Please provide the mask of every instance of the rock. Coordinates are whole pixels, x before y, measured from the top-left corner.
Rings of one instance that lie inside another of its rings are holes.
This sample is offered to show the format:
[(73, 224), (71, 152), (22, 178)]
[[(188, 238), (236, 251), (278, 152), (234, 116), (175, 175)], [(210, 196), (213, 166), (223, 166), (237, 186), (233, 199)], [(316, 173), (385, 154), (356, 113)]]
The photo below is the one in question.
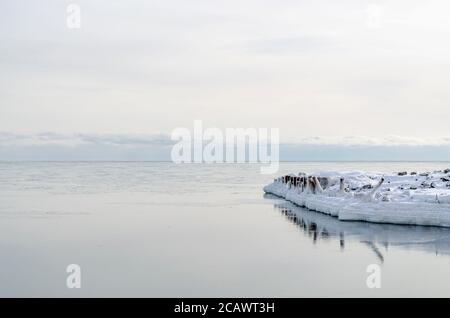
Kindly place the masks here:
[(409, 174), (413, 175), (417, 175), (417, 172), (412, 172)]
[(446, 169), (445, 168), (444, 173), (448, 174), (446, 173), (450, 173), (450, 169)]
[(450, 178), (446, 177), (443, 177), (442, 179), (441, 177), (441, 181), (445, 182), (449, 182), (450, 180)]
[(325, 189), (328, 187), (329, 183), (329, 179), (325, 177), (318, 177), (319, 182), (322, 188)]
[(405, 170), (404, 172), (398, 172), (398, 176), (404, 176), (408, 174)]

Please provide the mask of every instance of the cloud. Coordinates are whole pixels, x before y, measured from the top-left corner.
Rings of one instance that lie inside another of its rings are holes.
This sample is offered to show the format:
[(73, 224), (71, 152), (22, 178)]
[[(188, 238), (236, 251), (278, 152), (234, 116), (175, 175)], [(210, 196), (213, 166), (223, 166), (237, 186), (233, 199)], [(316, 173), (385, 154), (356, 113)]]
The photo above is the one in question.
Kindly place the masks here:
[(255, 40), (250, 40), (241, 47), (247, 49), (249, 53), (274, 54), (291, 54), (308, 53), (317, 54), (324, 51), (337, 48), (336, 45), (332, 39), (328, 37), (309, 36), (303, 35), (304, 36), (263, 38)]
[[(225, 127), (284, 127), (283, 134), (292, 136), (316, 134), (331, 135), (337, 132), (343, 135), (415, 134), (421, 125), (425, 135), (447, 134), (450, 62), (450, 44), (445, 40), (450, 30), (449, 20), (450, 4), (442, 0), (427, 2), (401, 0), (380, 4), (381, 28), (367, 28), (369, 4), (363, 1), (267, 1), (248, 0), (244, 1), (156, 1), (134, 0), (126, 3), (101, 0), (80, 0), (82, 25), (80, 29), (68, 29), (65, 24), (67, 1), (0, 1), (0, 49), (2, 53), (0, 60), (0, 128), (9, 131), (95, 132), (99, 134), (137, 132), (153, 133), (187, 125), (197, 118)], [(32, 138), (8, 135), (2, 137), (4, 142), (71, 144), (154, 144), (163, 140), (137, 136), (36, 136)], [(318, 140), (324, 144), (346, 144), (385, 143), (370, 139), (366, 140)], [(320, 131), (314, 128), (316, 122), (321, 122)], [(411, 144), (432, 142), (412, 140)], [(304, 143), (318, 142), (305, 138)]]
[(288, 142), (288, 144), (309, 145), (350, 146), (446, 146), (450, 145), (450, 136), (434, 137), (414, 137), (390, 135), (390, 136), (377, 137), (363, 136), (351, 136), (319, 137), (306, 137), (294, 139)]
[(0, 147), (11, 146), (44, 146), (48, 145), (59, 146), (101, 145), (130, 146), (142, 146), (159, 145), (166, 146), (173, 143), (170, 139), (170, 135), (160, 134), (145, 135), (107, 134), (63, 134), (51, 132), (45, 132), (34, 134), (19, 134), (8, 132), (0, 132)]
[[(158, 134), (86, 134), (82, 133), (66, 134), (51, 132), (44, 132), (33, 134), (22, 134), (10, 132), (0, 132), (0, 146), (24, 146), (53, 145), (70, 146), (87, 144), (96, 145), (137, 146), (147, 146), (152, 145), (169, 146), (174, 144), (169, 134), (160, 133)], [(381, 137), (365, 136), (333, 136), (329, 137), (321, 136), (315, 136), (301, 137), (281, 140), (281, 143), (286, 145), (333, 146), (450, 146), (450, 136), (430, 137), (415, 137), (390, 135)]]
[[(170, 161), (171, 146), (175, 143), (167, 134), (85, 134), (80, 133), (68, 134), (63, 134), (52, 132), (45, 132), (33, 134), (21, 134), (9, 132), (0, 132), (0, 160), (6, 161), (23, 160), (75, 161), (84, 160), (88, 161), (93, 160), (115, 161), (119, 160), (130, 161)], [(373, 161), (381, 160), (438, 161), (448, 160), (450, 156), (450, 137), (421, 138), (417, 137), (394, 136), (376, 137), (358, 137), (354, 136), (342, 137), (329, 137), (317, 136), (315, 137), (304, 137), (293, 140), (282, 140), (280, 146), (280, 160), (285, 161), (331, 161), (335, 160), (354, 161), (360, 160)]]
[(28, 161), (120, 161), (162, 161), (170, 159), (170, 146), (173, 142), (168, 135), (162, 134), (143, 135), (131, 134), (63, 134), (52, 132), (47, 132), (32, 134), (20, 134), (8, 132), (0, 132), (0, 160), (7, 161), (23, 160)]

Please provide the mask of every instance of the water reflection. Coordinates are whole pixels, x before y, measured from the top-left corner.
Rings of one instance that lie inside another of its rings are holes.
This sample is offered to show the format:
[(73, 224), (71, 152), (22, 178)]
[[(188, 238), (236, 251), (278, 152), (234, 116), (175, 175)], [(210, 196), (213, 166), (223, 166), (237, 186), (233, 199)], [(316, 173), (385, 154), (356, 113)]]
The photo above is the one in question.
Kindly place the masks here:
[(335, 241), (341, 250), (345, 252), (346, 241), (352, 240), (357, 241), (366, 246), (370, 249), (381, 263), (384, 262), (389, 246), (393, 246), (405, 249), (425, 251), (438, 255), (443, 255), (450, 256), (450, 228), (381, 224), (359, 222), (339, 221), (337, 218), (296, 206), (292, 203), (281, 199), (272, 195), (267, 194), (263, 197), (274, 201), (274, 207), (290, 222), (302, 230), (311, 240), (313, 244), (319, 244), (323, 241)]

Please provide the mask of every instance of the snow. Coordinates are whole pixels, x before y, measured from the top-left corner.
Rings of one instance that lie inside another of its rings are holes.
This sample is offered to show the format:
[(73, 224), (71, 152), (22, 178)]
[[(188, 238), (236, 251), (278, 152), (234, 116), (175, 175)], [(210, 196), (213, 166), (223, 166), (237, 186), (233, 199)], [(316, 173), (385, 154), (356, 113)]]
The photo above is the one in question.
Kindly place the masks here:
[[(281, 177), (276, 179), (270, 184), (264, 187), (265, 192), (279, 196), (297, 205), (315, 211), (334, 216), (343, 221), (362, 221), (378, 223), (383, 223), (450, 227), (450, 169), (445, 170), (421, 173), (415, 172), (401, 172), (389, 174), (374, 172), (353, 171), (349, 172), (331, 171), (320, 171), (308, 176), (302, 173), (289, 175), (291, 180), (285, 180)], [(317, 177), (321, 184), (323, 182), (323, 192), (319, 187), (315, 186), (312, 177)], [(344, 189), (340, 190), (341, 177), (344, 181)], [(295, 183), (292, 176), (298, 176)], [(303, 182), (295, 186), (299, 181)]]

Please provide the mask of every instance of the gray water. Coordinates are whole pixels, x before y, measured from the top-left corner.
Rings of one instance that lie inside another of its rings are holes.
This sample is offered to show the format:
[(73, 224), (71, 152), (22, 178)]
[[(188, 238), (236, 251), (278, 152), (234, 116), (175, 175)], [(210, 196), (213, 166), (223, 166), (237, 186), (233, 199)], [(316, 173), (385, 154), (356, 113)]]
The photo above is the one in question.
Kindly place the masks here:
[[(273, 196), (264, 196), (261, 188), (275, 177), (259, 174), (259, 165), (231, 164), (214, 165), (131, 162), (2, 162), (0, 166), (0, 296), (7, 297), (111, 297), (305, 297), (320, 296), (331, 297), (450, 296), (450, 229), (431, 227), (389, 225), (339, 221), (332, 217), (302, 209)], [(366, 162), (329, 163), (283, 163), (279, 173), (325, 170), (425, 171), (450, 167), (450, 163)], [(66, 285), (66, 267), (70, 264), (81, 265), (81, 289), (69, 289)], [(376, 263), (381, 269), (381, 289), (368, 289), (366, 267)]]

